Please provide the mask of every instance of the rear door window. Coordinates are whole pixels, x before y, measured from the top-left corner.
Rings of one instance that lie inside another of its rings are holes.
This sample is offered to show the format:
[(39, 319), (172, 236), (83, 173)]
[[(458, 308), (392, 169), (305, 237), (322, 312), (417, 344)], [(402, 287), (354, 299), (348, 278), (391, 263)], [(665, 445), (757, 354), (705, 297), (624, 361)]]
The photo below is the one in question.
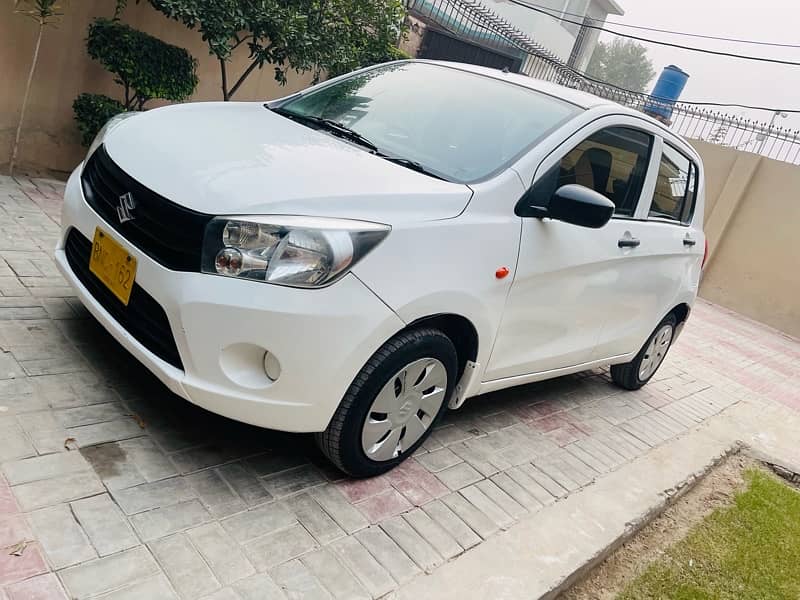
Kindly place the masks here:
[(653, 200), (649, 212), (649, 218), (662, 219), (683, 223), (689, 223), (693, 215), (697, 184), (697, 169), (693, 162), (682, 153), (665, 143), (659, 168)]

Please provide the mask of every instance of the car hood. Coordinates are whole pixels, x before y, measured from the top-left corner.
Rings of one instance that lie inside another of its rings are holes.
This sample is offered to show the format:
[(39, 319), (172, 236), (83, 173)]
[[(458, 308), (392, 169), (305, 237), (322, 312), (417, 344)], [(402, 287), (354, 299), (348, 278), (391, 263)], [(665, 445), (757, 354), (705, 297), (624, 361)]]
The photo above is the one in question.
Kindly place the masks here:
[(128, 174), (155, 192), (190, 209), (209, 214), (291, 214), (342, 217), (386, 222), (442, 219), (455, 216), (462, 212), (471, 197), (471, 189), (466, 185), (442, 181), (389, 162), (339, 138), (304, 126), (270, 111), (260, 103), (217, 102), (176, 105), (148, 111), (124, 121), (106, 137), (105, 146), (111, 158)]

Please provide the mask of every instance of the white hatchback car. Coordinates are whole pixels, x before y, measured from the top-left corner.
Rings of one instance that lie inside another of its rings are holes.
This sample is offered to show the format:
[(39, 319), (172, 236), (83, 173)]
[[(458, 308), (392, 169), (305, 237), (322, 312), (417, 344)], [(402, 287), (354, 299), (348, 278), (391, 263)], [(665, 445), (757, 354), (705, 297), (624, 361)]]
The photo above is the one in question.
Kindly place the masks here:
[(443, 412), (478, 394), (609, 364), (615, 383), (636, 390), (652, 377), (688, 316), (697, 293), (704, 255), (702, 162), (693, 148), (652, 118), (596, 97), (519, 75), (459, 64), (406, 61), (367, 68), (270, 103), (196, 103), (119, 116), (107, 124), (67, 184), (57, 262), (85, 305), (111, 334), (175, 393), (208, 410), (251, 424), (293, 432), (315, 432), (321, 449), (342, 470), (357, 477), (383, 473), (415, 451)]

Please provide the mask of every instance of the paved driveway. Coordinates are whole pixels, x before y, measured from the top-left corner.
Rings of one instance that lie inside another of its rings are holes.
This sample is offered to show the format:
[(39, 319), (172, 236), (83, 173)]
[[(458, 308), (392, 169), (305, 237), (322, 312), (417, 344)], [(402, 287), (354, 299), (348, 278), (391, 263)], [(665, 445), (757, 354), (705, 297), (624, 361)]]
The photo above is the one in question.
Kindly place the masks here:
[(639, 392), (622, 392), (611, 385), (605, 371), (597, 370), (482, 397), (449, 415), (414, 458), (384, 477), (359, 481), (345, 480), (321, 458), (310, 437), (268, 432), (220, 418), (171, 395), (90, 319), (57, 273), (50, 255), (57, 236), (61, 183), (0, 178), (0, 549), (0, 600), (30, 598), (196, 599), (327, 598), (377, 598), (472, 547), (530, 513), (543, 508), (749, 396), (762, 395), (800, 409), (800, 342), (701, 301), (681, 338), (652, 383)]

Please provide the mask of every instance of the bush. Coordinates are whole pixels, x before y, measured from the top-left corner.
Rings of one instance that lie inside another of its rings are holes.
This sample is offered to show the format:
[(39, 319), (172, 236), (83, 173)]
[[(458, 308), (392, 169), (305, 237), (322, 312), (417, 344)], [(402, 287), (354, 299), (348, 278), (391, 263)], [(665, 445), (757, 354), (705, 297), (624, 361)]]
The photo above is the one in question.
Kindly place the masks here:
[(116, 20), (98, 18), (90, 25), (87, 46), (88, 55), (100, 62), (117, 77), (116, 81), (125, 88), (125, 107), (141, 109), (146, 102), (154, 97), (175, 101), (182, 101), (192, 94), (198, 83), (196, 72), (197, 62), (186, 49), (168, 44), (154, 37), (130, 27)]
[(110, 118), (118, 114), (126, 111), (125, 105), (105, 95), (83, 93), (78, 96), (73, 103), (73, 109), (81, 136), (81, 144), (86, 147), (90, 146), (97, 133)]

